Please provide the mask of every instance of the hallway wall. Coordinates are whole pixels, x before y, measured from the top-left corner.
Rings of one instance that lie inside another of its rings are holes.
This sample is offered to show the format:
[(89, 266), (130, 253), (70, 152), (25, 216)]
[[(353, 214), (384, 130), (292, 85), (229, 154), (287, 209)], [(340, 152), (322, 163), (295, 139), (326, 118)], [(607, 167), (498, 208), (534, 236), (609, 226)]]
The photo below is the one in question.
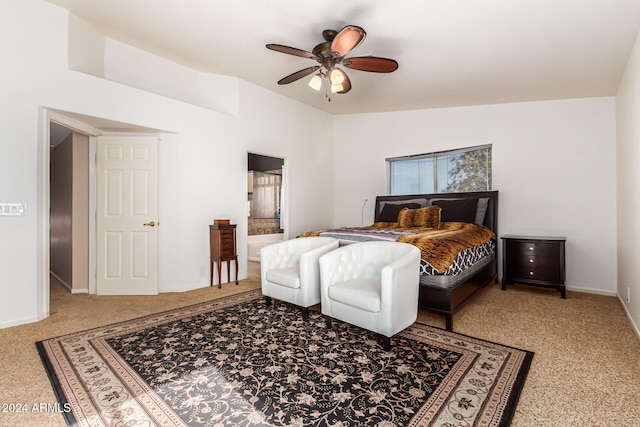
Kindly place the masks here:
[(50, 208), (50, 271), (68, 288), (74, 293), (87, 293), (89, 288), (89, 227), (89, 138), (85, 135), (74, 132), (50, 152), (51, 161)]

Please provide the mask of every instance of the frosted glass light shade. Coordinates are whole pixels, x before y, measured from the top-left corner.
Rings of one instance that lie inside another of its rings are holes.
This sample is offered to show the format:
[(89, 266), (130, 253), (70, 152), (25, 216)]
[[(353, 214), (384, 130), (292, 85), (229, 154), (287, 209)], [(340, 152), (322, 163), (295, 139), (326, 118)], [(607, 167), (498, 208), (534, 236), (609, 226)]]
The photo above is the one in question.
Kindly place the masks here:
[(316, 75), (309, 81), (308, 85), (312, 88), (317, 91), (319, 91), (322, 85), (322, 77), (321, 79), (320, 75)]
[(333, 85), (341, 84), (343, 83), (345, 79), (342, 71), (338, 69), (334, 69), (331, 73), (331, 81)]

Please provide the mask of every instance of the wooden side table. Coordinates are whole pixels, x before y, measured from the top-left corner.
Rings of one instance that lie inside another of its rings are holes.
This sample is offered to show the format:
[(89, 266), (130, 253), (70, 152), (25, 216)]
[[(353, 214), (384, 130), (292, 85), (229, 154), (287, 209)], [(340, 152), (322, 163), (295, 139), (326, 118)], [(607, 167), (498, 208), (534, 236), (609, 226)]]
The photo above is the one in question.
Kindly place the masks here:
[(230, 262), (235, 261), (235, 282), (238, 286), (238, 267), (237, 256), (236, 233), (236, 225), (227, 222), (215, 220), (213, 225), (209, 225), (210, 231), (210, 286), (213, 286), (213, 271), (214, 263), (217, 263), (218, 287), (221, 288), (221, 262), (227, 262), (227, 281), (231, 283), (230, 274)]
[(506, 290), (506, 285), (515, 283), (556, 288), (561, 294), (562, 299), (566, 298), (565, 277), (565, 237), (509, 236), (501, 236), (503, 243), (503, 269), (502, 290)]

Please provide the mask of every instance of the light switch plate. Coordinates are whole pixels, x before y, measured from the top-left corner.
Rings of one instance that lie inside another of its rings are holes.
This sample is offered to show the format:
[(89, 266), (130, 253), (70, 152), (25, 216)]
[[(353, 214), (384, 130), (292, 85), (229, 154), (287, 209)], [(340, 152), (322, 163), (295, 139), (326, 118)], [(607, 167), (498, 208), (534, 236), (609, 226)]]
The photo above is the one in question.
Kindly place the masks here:
[(26, 205), (22, 203), (0, 203), (0, 216), (22, 216), (26, 215)]

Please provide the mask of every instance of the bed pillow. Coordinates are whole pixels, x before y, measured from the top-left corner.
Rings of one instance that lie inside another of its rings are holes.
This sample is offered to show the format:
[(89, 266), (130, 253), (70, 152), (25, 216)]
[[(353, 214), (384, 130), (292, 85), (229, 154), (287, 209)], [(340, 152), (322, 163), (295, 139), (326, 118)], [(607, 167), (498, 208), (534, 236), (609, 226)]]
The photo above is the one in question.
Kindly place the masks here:
[(386, 205), (391, 204), (400, 204), (405, 205), (411, 203), (415, 203), (419, 204), (419, 207), (423, 207), (428, 205), (428, 202), (426, 198), (416, 198), (414, 199), (406, 199), (394, 201), (393, 200), (381, 201), (378, 208), (378, 213), (382, 212), (382, 211)]
[(489, 198), (479, 198), (478, 201), (476, 215), (474, 223), (477, 225), (482, 226), (484, 223), (485, 218), (487, 209), (488, 209), (488, 204)]
[(422, 206), (418, 203), (386, 203), (382, 209), (378, 217), (377, 222), (398, 222), (398, 215), (401, 210), (405, 208), (412, 209), (420, 208)]
[(441, 217), (441, 222), (460, 222), (475, 223), (476, 218), (478, 199), (441, 199), (439, 200), (433, 200), (431, 204), (439, 206), (442, 208)]
[(398, 225), (402, 228), (418, 227), (429, 228), (439, 228), (440, 224), (441, 207), (436, 205), (417, 209), (411, 209), (405, 208), (400, 211), (398, 217)]

